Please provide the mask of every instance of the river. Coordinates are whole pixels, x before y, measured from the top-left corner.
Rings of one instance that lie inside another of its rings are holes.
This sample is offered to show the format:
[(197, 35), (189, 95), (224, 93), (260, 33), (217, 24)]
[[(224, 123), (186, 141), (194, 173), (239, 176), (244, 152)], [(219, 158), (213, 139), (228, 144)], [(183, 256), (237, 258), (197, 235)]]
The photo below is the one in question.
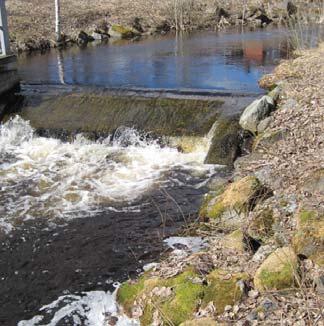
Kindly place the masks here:
[[(120, 127), (110, 134), (90, 140), (81, 133), (70, 139), (43, 137), (28, 122), (17, 116), (0, 126), (0, 307), (0, 325), (40, 325), (103, 325), (104, 313), (114, 313), (116, 309), (112, 293), (115, 283), (137, 275), (145, 264), (158, 260), (168, 249), (162, 239), (176, 234), (195, 219), (209, 180), (215, 176), (225, 176), (222, 167), (204, 164), (211, 138), (208, 132), (190, 152), (183, 151), (132, 127)], [(55, 50), (46, 53), (19, 57), (18, 67), (23, 82), (31, 88), (38, 85), (71, 85), (113, 88), (167, 90), (222, 91), (261, 94), (257, 81), (263, 74), (272, 70), (278, 60), (287, 56), (287, 42), (285, 30), (266, 30), (255, 31), (207, 32), (144, 39), (138, 42), (119, 42), (115, 44), (94, 44), (84, 48), (73, 47), (63, 51)], [(132, 321), (120, 319), (120, 325), (131, 325)]]

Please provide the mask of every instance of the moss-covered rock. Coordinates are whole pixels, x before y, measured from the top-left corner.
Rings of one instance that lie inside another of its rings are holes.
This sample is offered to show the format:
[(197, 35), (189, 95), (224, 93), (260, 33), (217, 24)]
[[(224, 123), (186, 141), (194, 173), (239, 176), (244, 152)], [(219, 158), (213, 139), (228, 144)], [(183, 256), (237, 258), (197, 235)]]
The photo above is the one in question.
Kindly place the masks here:
[(206, 214), (206, 216), (201, 215), (201, 217), (205, 217), (213, 219), (222, 219), (229, 224), (233, 221), (233, 225), (239, 226), (240, 223), (237, 223), (237, 219), (239, 219), (241, 215), (246, 213), (253, 208), (262, 197), (260, 196), (263, 190), (262, 186), (258, 179), (253, 176), (248, 176), (229, 185), (222, 194), (212, 198), (207, 203), (205, 202), (203, 211), (202, 209), (200, 214)]
[(295, 285), (295, 281), (298, 274), (298, 259), (292, 248), (288, 247), (278, 249), (267, 258), (262, 264), (257, 271), (254, 277), (254, 284), (256, 289), (262, 292), (266, 291), (277, 290), (281, 290), (293, 287)]
[[(199, 276), (197, 273), (190, 269), (177, 276), (169, 279), (154, 278), (152, 279), (144, 277), (140, 278), (138, 282), (133, 284), (127, 283), (123, 284), (119, 290), (117, 296), (117, 300), (124, 308), (127, 314), (134, 316), (133, 310), (135, 305), (138, 304), (142, 306), (142, 313), (140, 316), (141, 325), (151, 325), (153, 321), (153, 313), (157, 310), (162, 319), (170, 321), (173, 325), (178, 325), (187, 320), (191, 320), (196, 309), (199, 301), (203, 296), (203, 292), (204, 286), (200, 283), (195, 283), (193, 280)], [(169, 297), (159, 295), (159, 289), (171, 289), (172, 293)]]
[(274, 226), (275, 221), (273, 209), (270, 207), (264, 207), (260, 206), (262, 207), (256, 208), (255, 214), (253, 214), (253, 217), (250, 222), (248, 227), (248, 231), (247, 231), (250, 236), (256, 239), (264, 241), (274, 235), (273, 224)]
[(244, 239), (244, 233), (241, 231), (243, 230), (237, 230), (225, 236), (222, 240), (222, 244), (225, 248), (237, 250), (237, 251), (242, 252), (245, 250)]
[(228, 305), (232, 305), (239, 301), (242, 298), (243, 294), (238, 282), (242, 280), (247, 280), (248, 276), (244, 273), (230, 274), (223, 270), (216, 270), (207, 275), (207, 282), (208, 286), (205, 288), (204, 295), (202, 302), (202, 306), (206, 305), (211, 302), (213, 302), (216, 309), (216, 313), (220, 314), (224, 312), (224, 308)]
[(239, 154), (240, 137), (239, 133), (241, 129), (237, 120), (235, 117), (223, 117), (217, 121), (217, 124), (211, 141), (211, 145), (204, 163), (209, 164), (213, 164), (226, 165), (232, 167), (235, 160)]
[(293, 239), (293, 246), (296, 253), (305, 257), (312, 259), (316, 263), (322, 266), (324, 265), (324, 216), (323, 212), (312, 210), (300, 210), (298, 217), (298, 222), (297, 231)]
[(247, 279), (247, 274), (228, 274), (226, 271), (218, 270), (211, 272), (207, 277), (207, 284), (197, 281), (201, 275), (190, 269), (174, 277), (168, 279), (156, 278), (150, 278), (146, 275), (142, 276), (137, 282), (128, 282), (123, 284), (118, 291), (117, 296), (118, 303), (122, 306), (127, 314), (132, 317), (139, 317), (142, 326), (144, 326), (152, 324), (157, 315), (160, 320), (165, 321), (173, 325), (179, 325), (188, 321), (189, 325), (196, 322), (192, 320), (199, 307), (205, 308), (211, 301), (215, 305), (218, 314), (223, 313), (225, 305), (231, 305), (241, 299), (242, 293), (238, 281)]
[(283, 140), (287, 133), (287, 130), (283, 129), (281, 130), (266, 130), (265, 132), (261, 133), (254, 139), (253, 146), (252, 146), (254, 151), (258, 150), (262, 150), (264, 148), (272, 145), (279, 141)]
[(123, 39), (131, 39), (139, 35), (139, 33), (130, 28), (120, 25), (119, 25), (116, 24), (111, 26), (108, 33), (112, 38)]

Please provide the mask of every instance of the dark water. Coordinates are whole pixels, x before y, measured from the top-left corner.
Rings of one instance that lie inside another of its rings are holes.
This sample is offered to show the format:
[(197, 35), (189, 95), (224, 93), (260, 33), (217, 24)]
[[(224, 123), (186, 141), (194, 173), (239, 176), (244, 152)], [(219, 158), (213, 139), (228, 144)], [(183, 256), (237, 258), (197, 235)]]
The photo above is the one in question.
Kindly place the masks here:
[(265, 73), (271, 71), (278, 60), (287, 56), (287, 34), (285, 30), (275, 29), (263, 29), (254, 31), (202, 32), (184, 35), (149, 38), (136, 42), (121, 41), (114, 43), (91, 45), (84, 48), (73, 47), (64, 51), (54, 50), (42, 55), (38, 54), (19, 59), (19, 68), (22, 78), (27, 82), (60, 83), (114, 87), (134, 87), (179, 89), (180, 88), (245, 91), (251, 92), (260, 91), (256, 81)]

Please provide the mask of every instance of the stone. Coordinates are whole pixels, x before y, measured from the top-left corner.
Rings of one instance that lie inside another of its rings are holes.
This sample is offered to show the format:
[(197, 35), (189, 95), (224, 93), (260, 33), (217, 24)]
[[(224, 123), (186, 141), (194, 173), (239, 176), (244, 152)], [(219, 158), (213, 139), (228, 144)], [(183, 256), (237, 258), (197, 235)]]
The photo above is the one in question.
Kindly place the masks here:
[(280, 86), (276, 86), (273, 90), (269, 92), (267, 96), (271, 97), (276, 104), (280, 98), (280, 96), (282, 92), (282, 87)]
[(241, 217), (254, 207), (259, 201), (263, 199), (261, 193), (262, 195), (264, 189), (258, 179), (253, 176), (247, 176), (229, 185), (221, 194), (207, 198), (207, 202), (204, 203), (204, 210), (201, 210), (201, 214), (205, 214), (207, 218), (218, 219), (229, 225), (240, 227), (242, 222)]
[(244, 252), (245, 248), (244, 241), (244, 235), (242, 231), (241, 230), (237, 230), (226, 236), (222, 239), (222, 246), (225, 248), (232, 249), (236, 250), (240, 252)]
[(324, 196), (324, 168), (320, 168), (309, 175), (304, 182), (302, 187), (304, 192), (307, 192), (313, 195), (318, 194)]
[(264, 261), (270, 254), (274, 252), (275, 248), (274, 246), (270, 245), (262, 245), (257, 251), (252, 258), (252, 262), (260, 263)]
[(264, 148), (272, 145), (284, 139), (288, 132), (288, 130), (286, 129), (280, 129), (278, 130), (266, 130), (265, 132), (258, 134), (258, 135), (255, 139), (253, 145), (253, 149), (254, 151), (258, 150), (262, 150)]
[(239, 135), (240, 128), (239, 124), (235, 118), (220, 118), (216, 125), (215, 130), (207, 156), (205, 160), (205, 164), (211, 164), (226, 165), (232, 167), (235, 160), (239, 155), (240, 133)]
[(319, 295), (324, 296), (324, 275), (321, 275), (315, 279), (316, 291)]
[(298, 9), (296, 5), (291, 1), (288, 1), (287, 6), (287, 12), (289, 16), (295, 15), (297, 13)]
[(263, 133), (270, 125), (274, 120), (273, 117), (268, 117), (266, 118), (261, 121), (260, 122), (257, 127), (257, 132), (259, 133)]
[(82, 31), (78, 34), (77, 41), (80, 44), (87, 44), (87, 43), (92, 41), (95, 39), (86, 33), (87, 32)]
[(93, 39), (97, 41), (101, 41), (105, 40), (109, 38), (109, 35), (107, 34), (105, 34), (97, 32), (93, 32), (92, 35)]
[(272, 98), (268, 96), (264, 96), (260, 99), (256, 100), (245, 109), (240, 119), (240, 124), (242, 128), (249, 131), (253, 133), (257, 133), (257, 127), (260, 122), (261, 121), (270, 115), (270, 114), (275, 107), (275, 106), (274, 102)]
[(256, 207), (255, 211), (248, 226), (247, 232), (251, 237), (264, 241), (274, 235), (273, 226), (274, 222), (275, 222), (273, 210), (269, 205), (269, 207), (261, 205), (257, 207)]
[[(161, 314), (163, 318), (169, 320), (171, 325), (196, 325), (197, 321), (192, 319), (197, 311), (198, 306), (201, 310), (207, 309), (220, 314), (224, 312), (224, 308), (228, 305), (232, 306), (242, 298), (243, 294), (240, 288), (237, 284), (240, 280), (247, 280), (248, 276), (244, 273), (230, 274), (226, 271), (222, 270), (215, 270), (208, 274), (204, 283), (194, 283), (191, 281), (199, 276), (199, 272), (196, 272), (194, 268), (189, 268), (178, 275), (167, 279), (156, 277), (150, 278), (149, 274), (144, 274), (137, 282), (129, 281), (123, 284), (119, 289), (117, 293), (117, 301), (123, 308), (125, 313), (133, 318), (138, 318), (143, 326), (152, 325), (153, 321)], [(207, 319), (208, 323), (197, 324), (199, 325), (217, 325), (211, 319)]]
[(291, 247), (284, 247), (278, 249), (273, 253), (264, 261), (256, 272), (254, 279), (254, 285), (256, 289), (261, 292), (271, 291), (276, 290), (281, 290), (294, 287), (297, 274), (298, 274), (298, 260), (297, 256)]
[(109, 30), (108, 33), (110, 36), (111, 37), (117, 39), (131, 39), (138, 35), (138, 33), (133, 30), (133, 29), (125, 27), (121, 25), (112, 25)]
[(283, 110), (291, 110), (295, 108), (298, 104), (296, 100), (291, 98), (290, 98), (286, 100), (282, 106), (280, 106), (280, 109)]
[(297, 254), (310, 259), (320, 266), (324, 266), (324, 213), (319, 211), (313, 210), (308, 210), (304, 209), (299, 212), (297, 219), (297, 231), (293, 238), (293, 248)]

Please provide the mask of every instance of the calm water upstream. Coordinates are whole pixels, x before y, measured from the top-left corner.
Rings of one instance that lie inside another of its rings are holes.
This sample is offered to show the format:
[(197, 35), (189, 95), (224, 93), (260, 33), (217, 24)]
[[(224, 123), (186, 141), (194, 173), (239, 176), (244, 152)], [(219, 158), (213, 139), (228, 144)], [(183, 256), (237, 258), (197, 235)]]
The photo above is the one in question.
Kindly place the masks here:
[(19, 68), (23, 80), (30, 83), (59, 83), (89, 85), (97, 85), (111, 87), (181, 88), (224, 90), (231, 90), (251, 92), (260, 91), (256, 81), (266, 72), (270, 72), (278, 60), (287, 56), (287, 39), (286, 30), (277, 30), (265, 29), (263, 30), (239, 32), (235, 31), (225, 32), (200, 32), (187, 35), (170, 36), (150, 38), (135, 42), (120, 41), (114, 44), (91, 45), (85, 48), (73, 47), (64, 51), (52, 51), (41, 55), (37, 54), (19, 59)]
[[(185, 153), (146, 136), (142, 131), (129, 128), (119, 128), (112, 134), (96, 141), (87, 139), (80, 133), (70, 142), (38, 135), (28, 122), (18, 116), (0, 126), (0, 325), (28, 326), (45, 325), (80, 325), (103, 326), (106, 315), (117, 313), (112, 283), (137, 275), (145, 264), (157, 260), (166, 249), (163, 239), (176, 233), (189, 222), (195, 220), (208, 180), (215, 175), (220, 176), (224, 174), (219, 167), (204, 164), (212, 134), (206, 135), (191, 153)], [(130, 88), (220, 90), (259, 93), (258, 79), (273, 68), (277, 61), (287, 55), (286, 31), (265, 29), (252, 32), (209, 32), (144, 39), (140, 41), (90, 45), (84, 48), (73, 47), (63, 51), (53, 50), (42, 55), (38, 54), (19, 58), (19, 69), (22, 79), (28, 84), (62, 84)], [(136, 325), (122, 316), (118, 325)]]

